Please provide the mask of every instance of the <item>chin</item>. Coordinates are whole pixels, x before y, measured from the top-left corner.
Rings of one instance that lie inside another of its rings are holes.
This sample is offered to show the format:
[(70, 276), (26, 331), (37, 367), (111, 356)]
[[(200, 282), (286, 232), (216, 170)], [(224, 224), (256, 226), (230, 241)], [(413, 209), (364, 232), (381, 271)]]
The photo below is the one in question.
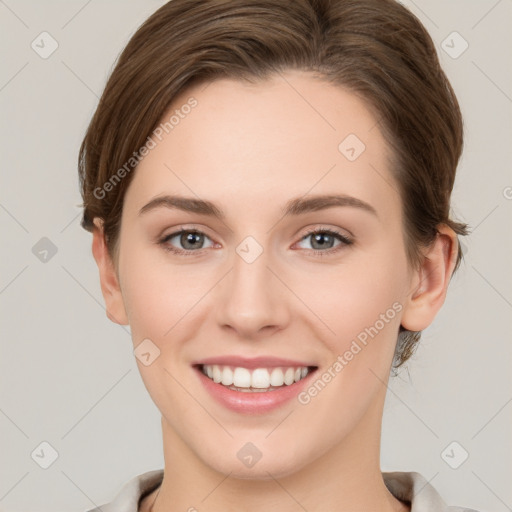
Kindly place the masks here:
[[(269, 446), (258, 449), (254, 444), (246, 442), (242, 443), (231, 442), (229, 447), (224, 447), (220, 453), (198, 454), (204, 463), (215, 471), (241, 480), (269, 480), (286, 477), (300, 470), (308, 464), (307, 460), (298, 454), (296, 448), (297, 444), (288, 448), (283, 446), (277, 447)], [(288, 457), (283, 455), (286, 451), (290, 453)], [(215, 451), (219, 451), (218, 447)]]

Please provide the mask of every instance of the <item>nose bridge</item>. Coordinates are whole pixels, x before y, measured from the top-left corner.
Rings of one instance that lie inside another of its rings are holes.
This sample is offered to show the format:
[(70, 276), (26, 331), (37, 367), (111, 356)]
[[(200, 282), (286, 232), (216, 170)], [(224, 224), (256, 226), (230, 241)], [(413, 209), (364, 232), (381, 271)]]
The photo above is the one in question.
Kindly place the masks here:
[(236, 248), (233, 257), (233, 265), (224, 285), (224, 294), (220, 305), (219, 320), (220, 324), (232, 326), (242, 337), (252, 337), (265, 327), (282, 328), (287, 319), (287, 309), (281, 291), (277, 288), (279, 284), (268, 267), (272, 268), (272, 261), (271, 254), (255, 238), (248, 236)]

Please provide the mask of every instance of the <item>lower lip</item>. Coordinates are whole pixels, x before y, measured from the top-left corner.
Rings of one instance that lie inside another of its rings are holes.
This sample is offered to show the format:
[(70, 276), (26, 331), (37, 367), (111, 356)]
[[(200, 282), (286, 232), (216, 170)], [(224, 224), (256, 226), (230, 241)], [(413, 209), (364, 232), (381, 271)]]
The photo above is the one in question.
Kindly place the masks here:
[(285, 385), (275, 390), (263, 392), (243, 392), (230, 389), (228, 387), (216, 383), (205, 375), (200, 368), (195, 368), (203, 385), (213, 398), (228, 409), (241, 413), (254, 414), (262, 414), (274, 410), (297, 396), (309, 381), (315, 370), (310, 372), (306, 377), (290, 385)]

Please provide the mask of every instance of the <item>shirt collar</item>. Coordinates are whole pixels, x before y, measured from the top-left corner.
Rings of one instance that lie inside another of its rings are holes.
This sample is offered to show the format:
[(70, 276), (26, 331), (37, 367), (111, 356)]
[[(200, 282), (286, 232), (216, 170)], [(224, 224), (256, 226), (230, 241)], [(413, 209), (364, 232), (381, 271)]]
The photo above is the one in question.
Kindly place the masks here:
[(382, 474), (386, 486), (391, 493), (398, 499), (410, 504), (411, 508), (411, 512), (429, 512), (433, 511), (440, 512), (444, 512), (449, 510), (446, 504), (435, 489), (420, 473), (414, 472), (383, 472)]

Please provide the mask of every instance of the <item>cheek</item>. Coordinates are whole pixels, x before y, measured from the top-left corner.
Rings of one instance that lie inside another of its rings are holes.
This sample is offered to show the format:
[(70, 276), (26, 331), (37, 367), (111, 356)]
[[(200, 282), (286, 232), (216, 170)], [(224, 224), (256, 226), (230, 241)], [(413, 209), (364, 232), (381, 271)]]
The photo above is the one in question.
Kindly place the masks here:
[[(372, 258), (361, 258), (359, 262), (341, 266), (329, 276), (322, 276), (324, 294), (309, 294), (311, 306), (334, 332), (323, 336), (323, 341), (329, 350), (329, 359), (323, 361), (324, 365), (317, 378), (323, 381), (312, 385), (301, 397), (311, 416), (322, 419), (322, 424), (326, 425), (324, 435), (330, 439), (336, 439), (350, 431), (372, 404), (377, 394), (384, 392), (395, 348), (402, 310), (401, 297), (406, 275), (405, 259), (401, 253), (389, 247), (383, 247), (381, 251), (372, 251)], [(352, 411), (349, 416), (342, 414), (333, 419), (333, 410)]]
[(199, 265), (181, 265), (171, 262), (163, 250), (150, 250), (138, 247), (134, 243), (130, 248), (127, 240), (123, 259), (120, 263), (123, 299), (131, 328), (134, 344), (145, 338), (155, 339), (155, 343), (163, 345), (175, 332), (175, 325), (180, 329), (185, 325), (187, 316), (191, 313), (195, 305), (211, 287), (215, 280), (214, 269)]
[(159, 339), (172, 325), (173, 315), (175, 311), (174, 303), (179, 296), (179, 284), (169, 277), (162, 274), (162, 270), (150, 259), (151, 251), (144, 250), (136, 244), (130, 244), (130, 239), (124, 239), (120, 249), (122, 257), (120, 261), (121, 283), (123, 298), (131, 329), (133, 340), (135, 344), (142, 338)]
[(352, 340), (359, 336), (363, 341), (369, 328), (375, 337), (375, 327), (383, 337), (399, 328), (400, 316), (403, 289), (406, 285), (406, 268), (405, 254), (384, 244), (380, 250), (373, 249), (365, 254), (359, 253), (345, 263), (331, 269), (328, 273), (315, 275), (314, 283), (318, 293), (312, 293), (313, 282), (310, 278), (301, 293), (308, 298), (308, 304), (314, 312), (318, 312), (332, 333), (324, 338), (330, 346), (332, 352), (340, 353), (348, 348)]
[[(189, 311), (197, 300), (196, 295), (204, 292), (191, 276), (191, 272), (182, 272), (179, 266), (168, 264), (159, 252), (141, 247), (137, 243), (130, 244), (126, 238), (123, 256), (120, 262), (121, 282), (124, 302), (129, 321), (134, 349), (145, 340), (150, 340), (153, 345), (140, 345), (150, 348), (152, 362), (146, 366), (141, 359), (136, 361), (144, 384), (154, 402), (161, 411), (167, 410), (169, 403), (180, 404), (183, 398), (183, 391), (173, 378), (175, 374), (175, 362), (179, 360), (184, 341), (194, 335), (187, 321)], [(184, 408), (185, 403), (179, 407)]]

